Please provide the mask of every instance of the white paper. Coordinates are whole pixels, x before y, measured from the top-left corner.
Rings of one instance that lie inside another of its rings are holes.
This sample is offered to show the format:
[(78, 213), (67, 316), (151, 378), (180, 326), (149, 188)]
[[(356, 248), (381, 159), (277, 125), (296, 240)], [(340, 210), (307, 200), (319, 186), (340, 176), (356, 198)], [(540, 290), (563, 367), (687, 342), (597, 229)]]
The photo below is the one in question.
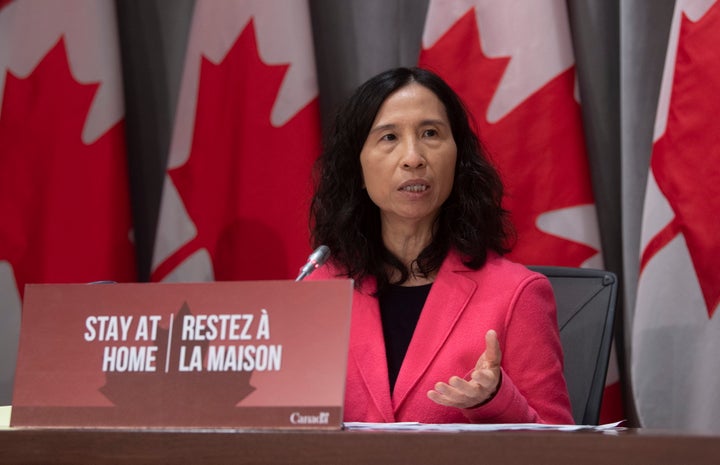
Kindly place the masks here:
[(0, 429), (8, 429), (10, 425), (11, 406), (0, 406)]
[(348, 430), (353, 430), (360, 431), (364, 430), (385, 431), (431, 431), (450, 432), (473, 431), (515, 431), (519, 430), (534, 431), (612, 431), (622, 429), (619, 425), (625, 421), (623, 420), (617, 422), (601, 425), (558, 425), (531, 423), (499, 424), (431, 424), (412, 422), (384, 423), (349, 422), (344, 423), (344, 428)]

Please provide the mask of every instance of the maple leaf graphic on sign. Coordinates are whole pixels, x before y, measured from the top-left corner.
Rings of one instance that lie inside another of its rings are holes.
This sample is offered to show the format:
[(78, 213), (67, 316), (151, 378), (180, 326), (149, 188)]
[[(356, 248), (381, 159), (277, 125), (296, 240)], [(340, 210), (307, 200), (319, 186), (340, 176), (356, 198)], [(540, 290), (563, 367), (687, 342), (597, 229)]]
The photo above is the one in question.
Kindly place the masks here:
[(318, 103), (316, 97), (284, 124), (276, 128), (271, 122), (271, 111), (289, 65), (265, 65), (258, 54), (254, 24), (251, 20), (222, 61), (217, 65), (202, 57), (194, 132), (189, 158), (186, 163), (168, 172), (197, 231), (197, 235), (159, 264), (154, 273), (154, 279), (160, 279), (198, 250), (206, 249), (211, 256), (215, 280), (286, 279), (294, 276), (307, 255), (308, 244), (307, 209), (311, 192), (310, 176), (312, 164), (319, 153), (320, 144)]
[(131, 221), (123, 121), (117, 123), (93, 143), (85, 144), (80, 137), (99, 84), (80, 84), (74, 79), (69, 65), (64, 39), (60, 39), (26, 78), (20, 78), (8, 71), (0, 114), (0, 216), (5, 224), (0, 230), (0, 260), (7, 260), (12, 266), (21, 296), (26, 283), (58, 282), (87, 282), (99, 280), (131, 281), (135, 279), (134, 247), (130, 239)]
[[(106, 374), (106, 384), (100, 388), (100, 392), (118, 408), (132, 414), (138, 414), (152, 421), (165, 422), (172, 420), (181, 422), (205, 417), (232, 416), (232, 409), (256, 389), (249, 383), (253, 371), (199, 371), (181, 372), (178, 368), (178, 362), (181, 358), (181, 347), (188, 351), (197, 346), (202, 354), (202, 359), (207, 360), (208, 341), (182, 343), (182, 318), (192, 313), (186, 303), (176, 313), (174, 320), (179, 323), (174, 325), (171, 336), (168, 329), (160, 328), (155, 344), (158, 348), (156, 366), (160, 368), (155, 372), (110, 372)], [(170, 341), (174, 341), (168, 355), (167, 348)], [(163, 371), (169, 356), (168, 371)]]
[(479, 135), (501, 175), (506, 190), (503, 205), (509, 211), (518, 236), (518, 241), (509, 257), (526, 264), (568, 266), (579, 266), (598, 253), (596, 249), (586, 244), (543, 231), (537, 226), (542, 216), (551, 213), (594, 204), (589, 177), (579, 106), (573, 97), (574, 81), (574, 67), (569, 68), (551, 80), (496, 122), (487, 121), (488, 108), (509, 62), (510, 57), (490, 58), (483, 53), (474, 9), (470, 9), (431, 47), (423, 50), (420, 59), (420, 66), (426, 66), (440, 74), (463, 99), (478, 124)]
[(720, 124), (714, 116), (717, 111), (717, 98), (720, 94), (720, 57), (710, 44), (716, 43), (717, 32), (706, 24), (720, 24), (720, 5), (716, 4), (699, 22), (693, 22), (683, 15), (679, 43), (683, 45), (678, 51), (666, 131), (655, 143), (651, 163), (652, 171), (658, 186), (674, 213), (674, 218), (651, 239), (643, 253), (641, 264), (643, 268), (653, 256), (680, 234), (684, 237), (710, 318), (720, 303), (720, 274), (717, 270), (717, 261), (720, 257), (720, 230), (714, 215), (720, 208)]

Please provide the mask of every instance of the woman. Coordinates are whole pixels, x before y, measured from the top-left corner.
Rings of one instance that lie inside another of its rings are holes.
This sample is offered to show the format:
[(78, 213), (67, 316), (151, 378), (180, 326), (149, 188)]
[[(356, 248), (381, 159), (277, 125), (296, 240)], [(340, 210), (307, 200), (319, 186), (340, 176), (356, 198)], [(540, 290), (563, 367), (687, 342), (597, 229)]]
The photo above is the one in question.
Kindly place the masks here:
[(348, 277), (355, 280), (344, 420), (349, 421), (387, 422), (414, 421), (429, 423), (487, 422), (497, 423), (518, 422), (572, 423), (567, 391), (562, 372), (562, 359), (553, 294), (548, 279), (502, 257), (511, 232), (502, 203), (502, 185), (470, 125), (464, 105), (448, 85), (432, 72), (416, 68), (398, 68), (378, 75), (359, 87), (336, 118), (335, 125), (317, 165), (317, 185), (311, 208), (313, 243), (330, 246), (332, 261), (313, 275), (313, 279)]

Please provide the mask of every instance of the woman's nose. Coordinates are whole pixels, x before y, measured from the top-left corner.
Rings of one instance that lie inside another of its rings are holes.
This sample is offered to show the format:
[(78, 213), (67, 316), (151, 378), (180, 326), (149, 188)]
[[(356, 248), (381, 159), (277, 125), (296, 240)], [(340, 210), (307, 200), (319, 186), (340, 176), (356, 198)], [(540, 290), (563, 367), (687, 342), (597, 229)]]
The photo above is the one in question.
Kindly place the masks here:
[(423, 155), (420, 147), (418, 143), (414, 141), (410, 141), (403, 147), (402, 162), (402, 167), (409, 169), (414, 169), (423, 167), (425, 164), (425, 159)]

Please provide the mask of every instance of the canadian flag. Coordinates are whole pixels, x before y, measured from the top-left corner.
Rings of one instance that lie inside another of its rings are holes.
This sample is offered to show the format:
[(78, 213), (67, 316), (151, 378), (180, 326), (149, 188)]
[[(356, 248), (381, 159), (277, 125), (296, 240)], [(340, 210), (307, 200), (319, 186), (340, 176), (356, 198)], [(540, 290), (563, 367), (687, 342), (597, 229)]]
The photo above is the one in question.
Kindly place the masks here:
[(264, 0), (236, 2), (219, 2), (198, 0), (195, 7), (164, 188), (153, 262), (152, 279), (172, 281), (272, 279), (293, 279), (309, 253), (307, 213), (312, 190), (310, 179), (312, 165), (320, 150), (320, 124), (315, 65), (308, 5), (303, 1)]
[(675, 7), (656, 118), (654, 141), (644, 207), (641, 243), (641, 265), (633, 327), (631, 365), (634, 396), (642, 426), (700, 430), (720, 434), (720, 319), (717, 311), (720, 304), (720, 228), (715, 217), (720, 208), (720, 121), (716, 118), (720, 99), (720, 54), (717, 49), (720, 39), (720, 2), (715, 0), (677, 0)]
[[(18, 0), (0, 3), (0, 318), (3, 325), (19, 313), (25, 283), (87, 282), (101, 280), (132, 281), (136, 279), (134, 248), (131, 238), (131, 217), (126, 156), (121, 75), (114, 2), (110, 0), (70, 0), (59, 2)], [(1, 337), (4, 351), (7, 339)]]
[[(517, 243), (509, 258), (525, 264), (602, 268), (601, 247), (584, 139), (580, 108), (575, 95), (576, 83), (574, 59), (565, 0), (506, 0), (502, 2), (491, 0), (430, 0), (419, 65), (438, 71), (461, 96), (475, 117), (481, 139), (500, 172), (506, 188), (505, 206), (511, 213), (518, 237)], [(612, 358), (606, 392), (601, 421), (623, 418), (616, 358)]]

